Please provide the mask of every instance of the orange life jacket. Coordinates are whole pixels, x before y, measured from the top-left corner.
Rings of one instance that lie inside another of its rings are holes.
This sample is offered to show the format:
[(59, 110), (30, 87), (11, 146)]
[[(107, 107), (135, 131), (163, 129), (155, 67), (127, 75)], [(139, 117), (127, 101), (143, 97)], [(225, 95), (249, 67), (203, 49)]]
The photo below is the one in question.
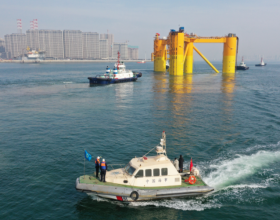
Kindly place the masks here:
[(101, 162), (101, 169), (105, 169), (105, 171), (107, 166), (105, 162)]

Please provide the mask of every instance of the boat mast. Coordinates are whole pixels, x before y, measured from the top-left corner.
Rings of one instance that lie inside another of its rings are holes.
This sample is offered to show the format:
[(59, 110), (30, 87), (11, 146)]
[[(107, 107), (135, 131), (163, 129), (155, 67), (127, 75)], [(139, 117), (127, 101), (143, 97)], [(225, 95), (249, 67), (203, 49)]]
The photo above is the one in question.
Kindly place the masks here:
[(118, 65), (117, 63), (117, 69), (119, 69), (120, 59), (120, 52), (118, 50), (118, 63), (117, 61)]
[(164, 130), (162, 133), (162, 138), (160, 143), (163, 148), (165, 151), (166, 156), (167, 156), (166, 143), (166, 134)]

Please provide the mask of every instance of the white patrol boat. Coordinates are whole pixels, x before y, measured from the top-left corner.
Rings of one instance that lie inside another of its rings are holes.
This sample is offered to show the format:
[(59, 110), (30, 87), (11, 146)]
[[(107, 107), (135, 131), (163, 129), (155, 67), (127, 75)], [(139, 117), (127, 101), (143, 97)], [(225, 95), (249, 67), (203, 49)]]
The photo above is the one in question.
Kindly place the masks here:
[(124, 63), (119, 61), (120, 55), (119, 51), (118, 54), (118, 61), (119, 62), (115, 63), (113, 70), (110, 70), (110, 69), (107, 65), (106, 72), (104, 75), (98, 75), (94, 77), (88, 77), (90, 85), (99, 84), (110, 84), (115, 83), (128, 82), (135, 81), (140, 77), (142, 76), (142, 73), (138, 72), (135, 72), (130, 70), (126, 70), (126, 67)]
[(163, 131), (160, 146), (156, 147), (157, 156), (151, 156), (135, 157), (123, 168), (107, 171), (106, 178), (106, 182), (102, 182), (98, 179), (96, 179), (95, 174), (81, 176), (76, 179), (76, 190), (87, 193), (87, 194), (110, 199), (129, 202), (178, 197), (193, 196), (204, 194), (214, 190), (214, 188), (210, 187), (202, 180), (198, 170), (194, 167), (192, 168), (192, 172), (187, 172), (179, 173), (171, 161), (166, 154), (166, 135)]

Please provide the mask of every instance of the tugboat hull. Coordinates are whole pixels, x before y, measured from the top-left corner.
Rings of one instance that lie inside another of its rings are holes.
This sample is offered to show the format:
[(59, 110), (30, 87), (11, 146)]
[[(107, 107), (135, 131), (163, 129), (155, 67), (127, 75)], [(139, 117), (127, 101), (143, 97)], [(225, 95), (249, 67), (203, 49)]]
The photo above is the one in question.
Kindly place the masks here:
[[(97, 182), (95, 178), (86, 175), (86, 177), (82, 176), (76, 179), (76, 191), (84, 192), (91, 196), (93, 195), (104, 198), (126, 202), (145, 201), (149, 200), (164, 199), (179, 197), (190, 197), (202, 195), (210, 192), (215, 190), (211, 187), (202, 182), (202, 184), (192, 185), (182, 184), (182, 186), (166, 187), (139, 187), (129, 186), (125, 185), (123, 186), (119, 184), (109, 183)], [(92, 178), (97, 184), (90, 184)], [(82, 179), (85, 178), (85, 180)]]
[(101, 84), (105, 85), (108, 84), (118, 83), (127, 82), (136, 81), (137, 79), (137, 77), (125, 78), (119, 79), (103, 78), (92, 77), (88, 77), (90, 85)]
[(236, 66), (236, 70), (248, 70), (250, 68), (246, 66), (245, 67), (243, 66)]

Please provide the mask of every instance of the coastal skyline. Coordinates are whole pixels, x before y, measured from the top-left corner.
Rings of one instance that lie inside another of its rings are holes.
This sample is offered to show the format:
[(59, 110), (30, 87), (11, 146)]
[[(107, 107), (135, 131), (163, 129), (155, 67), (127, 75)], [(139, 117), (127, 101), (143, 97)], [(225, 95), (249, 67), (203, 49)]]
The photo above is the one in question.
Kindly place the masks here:
[[(240, 40), (238, 56), (251, 57), (261, 55), (265, 57), (276, 57), (279, 53), (279, 49), (278, 40), (279, 32), (274, 23), (280, 16), (278, 12), (280, 4), (278, 1), (270, 0), (264, 6), (262, 1), (245, 1), (226, 2), (218, 0), (209, 2), (205, 1), (171, 1), (152, 2), (144, 0), (141, 3), (125, 1), (97, 1), (91, 2), (83, 0), (78, 2), (61, 0), (59, 2), (51, 0), (47, 2), (19, 1), (12, 0), (12, 1), (2, 3), (1, 24), (0, 37), (3, 39), (5, 34), (17, 33), (16, 23), (16, 19), (22, 19), (23, 32), (29, 29), (29, 22), (34, 19), (38, 19), (39, 29), (73, 30), (90, 31), (95, 31), (99, 33), (110, 33), (114, 34), (116, 42), (124, 42), (128, 40), (130, 45), (139, 45), (139, 58), (149, 57), (153, 50), (153, 40), (155, 33), (159, 33), (163, 36), (167, 36), (170, 29), (177, 29), (181, 26), (184, 26), (187, 33), (193, 32), (200, 36), (223, 36), (229, 33), (236, 33)], [(197, 46), (206, 57), (211, 60), (221, 60), (223, 47), (221, 44), (201, 44)], [(194, 59), (198, 60), (200, 59), (197, 55)]]

